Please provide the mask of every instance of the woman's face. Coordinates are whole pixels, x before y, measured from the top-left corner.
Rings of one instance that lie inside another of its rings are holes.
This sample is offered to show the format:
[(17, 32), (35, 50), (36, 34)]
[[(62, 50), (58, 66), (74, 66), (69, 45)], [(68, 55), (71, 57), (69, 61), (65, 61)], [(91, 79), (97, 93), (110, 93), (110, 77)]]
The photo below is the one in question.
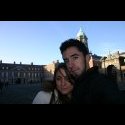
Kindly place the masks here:
[(66, 95), (70, 94), (73, 89), (73, 85), (69, 82), (68, 76), (66, 74), (65, 70), (61, 68), (57, 71), (56, 76), (56, 87), (60, 92), (61, 94)]

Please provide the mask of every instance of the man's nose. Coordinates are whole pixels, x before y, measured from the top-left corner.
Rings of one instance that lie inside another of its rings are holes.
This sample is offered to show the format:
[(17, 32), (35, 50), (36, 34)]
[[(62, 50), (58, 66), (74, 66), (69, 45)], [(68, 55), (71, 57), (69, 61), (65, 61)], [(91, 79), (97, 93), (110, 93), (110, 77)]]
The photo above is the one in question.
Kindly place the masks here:
[(68, 66), (69, 70), (72, 70), (73, 66), (73, 65), (72, 61), (69, 61)]

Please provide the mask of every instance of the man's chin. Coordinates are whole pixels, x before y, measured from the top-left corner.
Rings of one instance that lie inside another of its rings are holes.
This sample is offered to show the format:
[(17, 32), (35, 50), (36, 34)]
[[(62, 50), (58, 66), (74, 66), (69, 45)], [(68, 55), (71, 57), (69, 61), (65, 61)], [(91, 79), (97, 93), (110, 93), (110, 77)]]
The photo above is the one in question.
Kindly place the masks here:
[(78, 78), (81, 77), (83, 73), (80, 73), (76, 72), (78, 73), (74, 73), (70, 74), (76, 79), (80, 79)]
[(78, 78), (80, 76), (77, 74), (73, 74), (72, 73), (73, 77)]

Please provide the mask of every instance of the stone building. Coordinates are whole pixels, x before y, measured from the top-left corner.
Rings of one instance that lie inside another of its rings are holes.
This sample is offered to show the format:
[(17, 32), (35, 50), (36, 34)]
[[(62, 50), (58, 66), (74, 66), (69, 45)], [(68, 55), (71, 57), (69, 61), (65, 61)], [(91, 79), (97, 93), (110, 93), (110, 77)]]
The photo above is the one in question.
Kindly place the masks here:
[(20, 61), (20, 64), (16, 64), (15, 61), (13, 64), (9, 63), (2, 63), (2, 59), (0, 62), (0, 82), (2, 82), (12, 84), (16, 84), (16, 83), (18, 84), (25, 83), (23, 84), (27, 83), (25, 84), (30, 83), (36, 83), (41, 82), (41, 81), (43, 77), (43, 66), (41, 65), (33, 65), (33, 63), (29, 64), (31, 65), (26, 64), (22, 64)]
[(102, 65), (102, 72), (106, 74), (107, 74), (107, 67), (111, 65), (113, 65), (115, 67), (116, 71), (117, 82), (120, 84), (121, 83), (125, 83), (125, 52), (120, 53), (118, 50), (116, 53), (110, 54), (106, 57), (104, 57), (101, 59)]
[(53, 61), (53, 63), (45, 65), (35, 65), (32, 63), (28, 65), (29, 64), (22, 64), (20, 61), (20, 64), (16, 64), (15, 61), (12, 65), (12, 63), (2, 63), (2, 59), (0, 62), (0, 82), (12, 84), (24, 84), (37, 83), (41, 83), (43, 79), (44, 80), (51, 80), (53, 79), (54, 71), (56, 67), (59, 63), (58, 59), (57, 61)]
[(45, 65), (44, 67), (43, 65), (44, 70), (44, 74), (43, 79), (46, 80), (51, 80), (49, 81), (53, 80), (54, 72), (56, 67), (59, 63), (58, 59), (57, 61), (53, 61), (53, 63)]

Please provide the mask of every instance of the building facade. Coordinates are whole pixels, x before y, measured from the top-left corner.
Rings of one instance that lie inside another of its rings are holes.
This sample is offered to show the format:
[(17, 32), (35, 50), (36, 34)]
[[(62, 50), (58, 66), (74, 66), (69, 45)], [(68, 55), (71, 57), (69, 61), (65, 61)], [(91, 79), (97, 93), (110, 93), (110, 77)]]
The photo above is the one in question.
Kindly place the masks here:
[(125, 83), (125, 52), (120, 53), (119, 51), (116, 52), (112, 54), (109, 54), (107, 57), (103, 57), (101, 60), (102, 64), (102, 72), (106, 74), (107, 74), (107, 70), (108, 66), (113, 65), (115, 67), (116, 71), (117, 82), (120, 84), (121, 83)]
[(50, 64), (43, 66), (44, 71), (43, 76), (44, 81), (45, 80), (52, 81), (53, 79), (55, 69), (58, 65), (59, 63), (58, 59), (57, 61), (54, 61)]
[(15, 61), (13, 64), (9, 63), (2, 63), (2, 61), (0, 61), (0, 82), (12, 84), (17, 84), (15, 83), (19, 84), (24, 83), (24, 84), (31, 83), (37, 83), (42, 81), (43, 77), (44, 70), (42, 65), (33, 65), (33, 63), (29, 64), (31, 65), (23, 64), (20, 62), (20, 64), (16, 64)]
[(8, 83), (9, 84), (25, 84), (40, 83), (44, 80), (51, 80), (51, 81), (53, 80), (54, 72), (56, 67), (59, 63), (59, 61), (54, 61), (50, 64), (44, 65), (33, 65), (33, 63), (29, 64), (30, 65), (26, 64), (22, 64), (20, 61), (20, 64), (16, 64), (15, 61), (12, 65), (12, 63), (2, 63), (2, 59), (0, 62), (0, 82), (4, 83), (4, 84)]

